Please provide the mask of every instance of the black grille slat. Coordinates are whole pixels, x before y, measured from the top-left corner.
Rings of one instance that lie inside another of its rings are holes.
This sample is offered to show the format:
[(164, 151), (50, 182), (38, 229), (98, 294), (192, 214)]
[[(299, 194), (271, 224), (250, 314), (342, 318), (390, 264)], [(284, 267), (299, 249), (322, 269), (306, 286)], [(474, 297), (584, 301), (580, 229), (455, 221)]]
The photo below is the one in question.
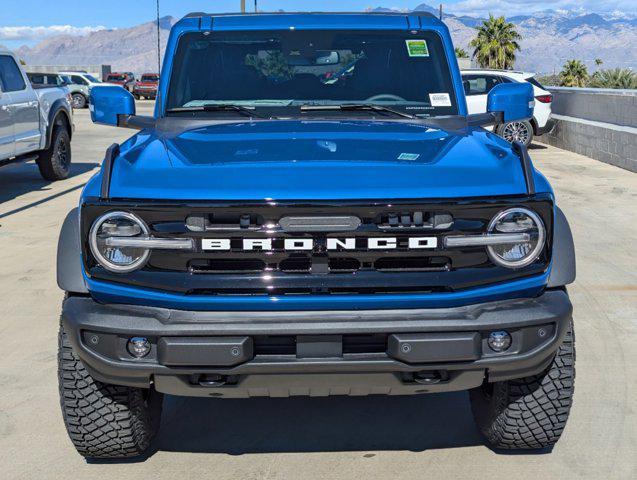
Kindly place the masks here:
[(449, 270), (451, 265), (450, 259), (446, 257), (424, 257), (420, 256), (414, 257), (400, 257), (384, 257), (375, 261), (374, 268), (376, 271), (387, 272), (439, 272)]
[(266, 264), (264, 261), (257, 259), (210, 259), (208, 260), (196, 260), (191, 262), (190, 267), (190, 271), (193, 273), (222, 273), (226, 274), (237, 273), (254, 273), (266, 271)]

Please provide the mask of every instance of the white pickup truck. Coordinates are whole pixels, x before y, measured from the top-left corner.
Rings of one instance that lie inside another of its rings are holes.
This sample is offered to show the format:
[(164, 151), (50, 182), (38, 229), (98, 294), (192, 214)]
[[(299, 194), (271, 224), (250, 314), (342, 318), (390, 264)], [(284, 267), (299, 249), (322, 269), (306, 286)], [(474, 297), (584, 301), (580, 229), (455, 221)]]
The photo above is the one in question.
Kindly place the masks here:
[(33, 86), (15, 56), (10, 52), (0, 50), (0, 166), (19, 161), (35, 160), (44, 179), (53, 181), (67, 178), (70, 172), (71, 158), (71, 139), (73, 132), (72, 103), (67, 87)]

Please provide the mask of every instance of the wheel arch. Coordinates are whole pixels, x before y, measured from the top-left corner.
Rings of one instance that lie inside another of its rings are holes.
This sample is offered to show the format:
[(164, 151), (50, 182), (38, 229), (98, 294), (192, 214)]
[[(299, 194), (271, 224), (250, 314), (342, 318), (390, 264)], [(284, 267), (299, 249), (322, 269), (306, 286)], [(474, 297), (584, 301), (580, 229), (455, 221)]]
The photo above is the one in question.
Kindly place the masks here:
[(553, 249), (553, 258), (551, 270), (548, 281), (548, 287), (561, 287), (573, 283), (576, 277), (576, 260), (574, 242), (570, 226), (562, 210), (556, 206), (555, 211)]
[(73, 132), (71, 117), (70, 113), (66, 107), (63, 99), (59, 99), (54, 102), (49, 111), (47, 128), (45, 149), (49, 148), (51, 144), (54, 129), (56, 125), (63, 125), (67, 130), (70, 138), (72, 138)]
[(89, 292), (85, 282), (83, 274), (82, 255), (80, 232), (80, 225), (79, 208), (77, 207), (68, 213), (63, 223), (58, 242), (57, 255), (57, 282), (59, 287), (66, 292), (84, 294)]
[(534, 115), (529, 121), (530, 122), (533, 129), (533, 133), (536, 137), (538, 134), (538, 124), (536, 119)]

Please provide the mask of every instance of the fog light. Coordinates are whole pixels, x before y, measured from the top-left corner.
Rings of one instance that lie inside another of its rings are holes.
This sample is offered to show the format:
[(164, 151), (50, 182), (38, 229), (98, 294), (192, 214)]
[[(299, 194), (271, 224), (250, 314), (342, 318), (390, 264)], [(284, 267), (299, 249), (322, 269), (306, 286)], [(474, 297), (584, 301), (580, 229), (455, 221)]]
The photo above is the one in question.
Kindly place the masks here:
[(150, 352), (151, 348), (151, 344), (146, 338), (142, 337), (133, 337), (128, 341), (127, 348), (128, 352), (134, 357), (138, 358), (142, 358), (146, 356)]
[(488, 344), (491, 349), (496, 352), (503, 352), (507, 350), (511, 345), (512, 340), (510, 334), (505, 331), (494, 331), (489, 334)]

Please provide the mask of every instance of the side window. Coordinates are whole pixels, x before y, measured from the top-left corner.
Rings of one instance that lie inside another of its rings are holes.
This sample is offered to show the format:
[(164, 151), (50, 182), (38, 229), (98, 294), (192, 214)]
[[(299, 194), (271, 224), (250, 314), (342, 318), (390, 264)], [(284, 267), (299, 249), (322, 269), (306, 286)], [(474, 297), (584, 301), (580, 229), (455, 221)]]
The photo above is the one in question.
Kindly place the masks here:
[(87, 85), (87, 81), (82, 78), (81, 76), (77, 75), (73, 75), (72, 74), (71, 79), (74, 84), (85, 85)]
[(7, 55), (0, 55), (0, 81), (3, 91), (6, 92), (20, 91), (25, 89), (26, 85), (20, 70), (13, 58)]
[(40, 85), (44, 84), (45, 80), (44, 79), (44, 75), (38, 74), (32, 74), (28, 75), (30, 79), (33, 84)]
[(499, 83), (498, 77), (487, 75), (467, 75), (463, 76), (463, 81), (465, 85), (465, 92), (467, 96), (476, 95), (486, 95), (493, 87)]

